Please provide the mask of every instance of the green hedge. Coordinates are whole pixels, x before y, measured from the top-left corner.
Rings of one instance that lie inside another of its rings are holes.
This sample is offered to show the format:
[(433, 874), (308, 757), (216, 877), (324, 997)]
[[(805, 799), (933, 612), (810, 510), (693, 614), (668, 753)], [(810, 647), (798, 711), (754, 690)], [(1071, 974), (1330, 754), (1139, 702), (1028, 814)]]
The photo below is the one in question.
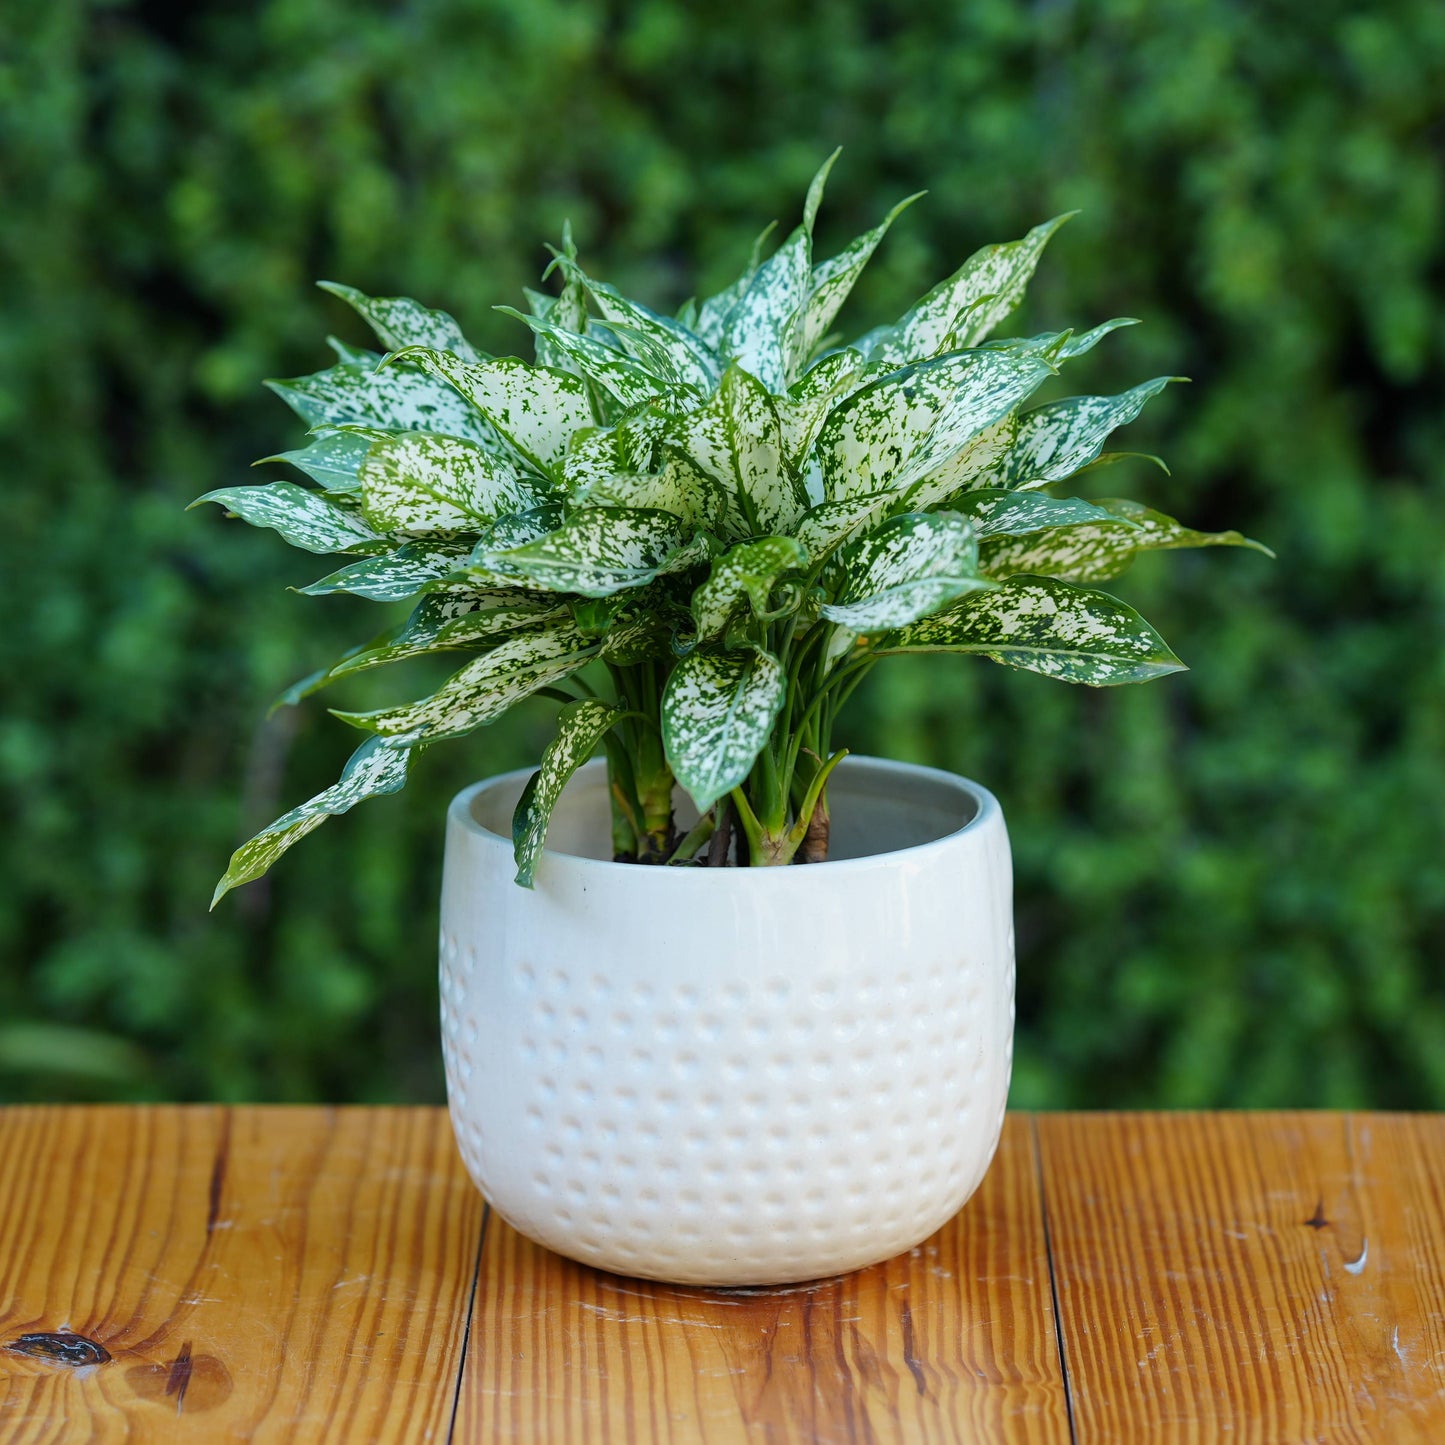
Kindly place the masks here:
[(994, 786), (1009, 815), (1018, 865), (1019, 1103), (1444, 1105), (1445, 524), (1441, 403), (1445, 10), (1436, 0), (1244, 6), (1228, 0), (1081, 0), (1077, 4), (598, 0), (275, 0), (203, 6), (15, 0), (0, 74), (6, 207), (0, 226), (0, 425), (7, 478), (0, 558), (10, 616), (1, 634), (0, 785), (7, 847), (0, 879), (0, 1094), (10, 1097), (436, 1098), (434, 939), (442, 805), (463, 781), (532, 757), (547, 719), (542, 708), (426, 758), (409, 790), (326, 827), (260, 884), (206, 916), (210, 887), (237, 839), (334, 776), (353, 739), (317, 706), (259, 721), (271, 696), (375, 622), (366, 604), (288, 593), (321, 572), (265, 534), (181, 507), (298, 434), (258, 381), (319, 366), (326, 329), (361, 338), (315, 277), (419, 295), (460, 315), (484, 346), (522, 346), (515, 324), (489, 311), (539, 274), (542, 240), (570, 216), (590, 267), (663, 304), (727, 278), (763, 218), (789, 218), (818, 159), (842, 142), (820, 239), (850, 238), (903, 193), (931, 189), (895, 230), (849, 313), (859, 329), (903, 305), (971, 249), (1069, 207), (1084, 210), (1052, 247), (1023, 324), (1142, 315), (1073, 379), (1105, 391), (1162, 370), (1192, 374), (1133, 429), (1130, 444), (1166, 451), (1175, 474), (1140, 473), (1130, 489), (1202, 527), (1238, 525), (1275, 545), (1280, 561), (1217, 552), (1152, 559), (1120, 583), (1196, 670), (1144, 688), (1088, 693), (967, 660), (899, 660), (860, 695), (851, 744), (962, 769)]

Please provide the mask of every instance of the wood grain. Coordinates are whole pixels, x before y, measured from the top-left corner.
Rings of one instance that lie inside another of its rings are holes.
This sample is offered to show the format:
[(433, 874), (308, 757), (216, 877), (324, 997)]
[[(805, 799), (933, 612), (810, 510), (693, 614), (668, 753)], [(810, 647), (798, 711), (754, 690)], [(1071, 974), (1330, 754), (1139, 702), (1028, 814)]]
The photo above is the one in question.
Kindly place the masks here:
[(1091, 1445), (1445, 1441), (1445, 1116), (1276, 1114), (1011, 1116), (994, 1168), (964, 1212), (914, 1253), (852, 1276), (789, 1289), (725, 1292), (675, 1288), (604, 1275), (546, 1253), (491, 1217), (463, 1173), (441, 1110), (0, 1109), (0, 1441), (12, 1445), (85, 1441), (590, 1442), (957, 1442)]
[(1445, 1118), (1274, 1114), (1042, 1116), (1038, 1124), (1051, 1245), (1077, 1440), (1083, 1445), (1186, 1442), (1439, 1442), (1445, 1439)]
[(980, 1191), (959, 1216), (913, 1254), (841, 1279), (781, 1289), (724, 1292), (672, 1287), (607, 1275), (563, 1260), (524, 1240), (494, 1215), (488, 1222), (457, 1418), (456, 1441), (695, 1442), (1020, 1442), (1049, 1445), (1069, 1439), (1033, 1146), (1027, 1119), (1009, 1119), (997, 1160)]
[[(9, 1445), (83, 1441), (442, 1441), (448, 1436), (483, 1206), (459, 1164), (445, 1116), (438, 1110), (249, 1108), (57, 1109), (0, 1110), (0, 1347), (0, 1437)], [(110, 1359), (76, 1368), (56, 1357), (86, 1353), (74, 1336), (96, 1343)]]

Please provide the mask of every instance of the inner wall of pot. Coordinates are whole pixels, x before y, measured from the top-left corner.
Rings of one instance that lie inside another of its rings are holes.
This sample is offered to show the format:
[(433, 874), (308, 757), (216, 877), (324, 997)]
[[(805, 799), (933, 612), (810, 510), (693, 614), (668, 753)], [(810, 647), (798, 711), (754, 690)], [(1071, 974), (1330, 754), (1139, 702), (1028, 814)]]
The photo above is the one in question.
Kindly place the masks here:
[[(960, 780), (933, 771), (914, 771), (870, 759), (846, 759), (834, 774), (828, 790), (831, 819), (829, 861), (861, 858), (923, 845), (952, 834), (971, 822), (978, 812), (978, 800)], [(571, 779), (554, 811), (546, 840), (549, 852), (608, 861), (612, 856), (605, 762), (599, 759), (588, 764)], [(527, 779), (525, 774), (505, 779), (473, 796), (471, 814), (479, 826), (510, 840), (513, 811)], [(685, 831), (698, 819), (691, 801), (681, 791), (674, 797), (678, 826)]]

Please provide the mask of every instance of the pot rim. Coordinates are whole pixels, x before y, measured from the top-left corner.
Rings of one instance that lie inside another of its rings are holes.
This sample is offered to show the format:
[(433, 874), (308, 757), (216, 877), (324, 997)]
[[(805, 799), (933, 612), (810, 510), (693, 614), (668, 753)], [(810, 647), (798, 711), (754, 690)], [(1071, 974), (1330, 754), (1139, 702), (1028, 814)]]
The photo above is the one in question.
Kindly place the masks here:
[[(876, 869), (882, 860), (922, 860), (936, 851), (955, 845), (964, 835), (1002, 824), (1002, 809), (993, 793), (973, 780), (947, 770), (864, 754), (850, 754), (838, 767), (837, 776), (865, 769), (876, 774), (905, 774), (913, 778), (968, 795), (974, 805), (974, 813), (962, 826), (926, 842), (883, 852), (807, 865), (806, 873), (816, 879), (819, 869), (829, 870), (832, 875), (848, 870), (865, 871)], [(640, 867), (636, 864), (564, 853), (545, 848), (543, 854), (553, 868), (623, 872), (630, 879), (662, 875), (696, 878), (731, 879), (736, 887), (743, 878), (759, 879), (798, 872), (790, 868)], [(511, 782), (526, 782), (537, 769), (528, 767), (490, 776), (459, 791), (448, 806), (447, 817), (488, 848), (504, 849), (509, 860), (513, 851), (512, 837), (495, 832), (478, 822), (472, 811), (473, 800), (484, 792)], [(605, 759), (595, 757), (577, 770), (576, 776), (605, 766)]]

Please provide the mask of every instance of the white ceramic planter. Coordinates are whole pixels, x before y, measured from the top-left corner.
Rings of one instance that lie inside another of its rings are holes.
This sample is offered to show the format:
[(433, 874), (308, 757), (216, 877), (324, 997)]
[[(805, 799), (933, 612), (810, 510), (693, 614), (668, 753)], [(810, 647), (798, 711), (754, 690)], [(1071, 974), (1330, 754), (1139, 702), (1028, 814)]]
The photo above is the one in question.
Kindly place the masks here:
[(941, 1226), (976, 1190), (998, 1143), (1011, 1067), (1014, 984), (1010, 854), (1001, 810), (987, 790), (947, 772), (853, 757), (834, 774), (832, 858), (825, 864), (761, 869), (651, 868), (610, 862), (605, 772), (600, 760), (579, 771), (557, 808), (532, 892), (515, 886), (509, 820), (528, 773), (503, 775), (460, 793), (449, 810), (441, 917), (442, 1028), (451, 1115), (465, 1165), (496, 1211), (523, 1234), (574, 1259), (620, 1273), (699, 1285), (779, 1284), (852, 1270), (907, 1250)]

